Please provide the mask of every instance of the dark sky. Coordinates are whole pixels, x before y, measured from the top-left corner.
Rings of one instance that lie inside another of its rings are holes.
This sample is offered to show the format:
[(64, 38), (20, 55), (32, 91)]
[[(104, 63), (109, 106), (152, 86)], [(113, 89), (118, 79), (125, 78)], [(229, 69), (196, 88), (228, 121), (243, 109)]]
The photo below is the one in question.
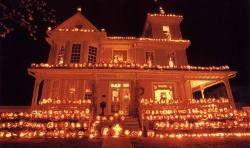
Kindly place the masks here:
[[(188, 60), (191, 65), (209, 66), (212, 65), (229, 65), (232, 70), (238, 71), (238, 76), (231, 81), (232, 86), (248, 86), (249, 82), (250, 69), (249, 42), (249, 23), (250, 17), (248, 8), (250, 8), (249, 1), (245, 0), (159, 0), (157, 3), (152, 0), (62, 0), (46, 0), (48, 7), (55, 9), (56, 15), (59, 23), (60, 23), (74, 14), (78, 6), (82, 6), (82, 13), (98, 28), (105, 28), (109, 35), (140, 36), (141, 34), (147, 13), (157, 11), (160, 4), (168, 13), (182, 14), (185, 17), (181, 25), (182, 33), (184, 38), (191, 40), (191, 45), (187, 50)], [(1, 42), (0, 47), (1, 51), (0, 56), (0, 105), (26, 105), (30, 104), (31, 100), (34, 82), (32, 77), (27, 75), (27, 68), (34, 62), (46, 62), (49, 50), (49, 46), (43, 38), (35, 41), (28, 37), (24, 30), (16, 30), (4, 39), (0, 39)], [(236, 101), (243, 102), (250, 102), (249, 100), (245, 100), (236, 98)], [(40, 30), (42, 36), (45, 30)]]

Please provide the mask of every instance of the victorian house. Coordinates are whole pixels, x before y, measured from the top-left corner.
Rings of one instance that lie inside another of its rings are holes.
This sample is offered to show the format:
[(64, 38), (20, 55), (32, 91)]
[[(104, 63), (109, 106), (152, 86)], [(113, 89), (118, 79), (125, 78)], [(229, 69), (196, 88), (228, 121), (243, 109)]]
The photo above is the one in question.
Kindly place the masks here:
[(48, 28), (48, 33), (47, 41), (51, 46), (47, 64), (34, 64), (28, 70), (29, 74), (35, 78), (35, 84), (32, 102), (32, 106), (38, 105), (39, 100), (45, 98), (68, 100), (91, 99), (93, 103), (93, 108), (97, 115), (101, 113), (100, 103), (104, 101), (106, 104), (104, 111), (104, 115), (111, 115), (115, 113), (121, 112), (126, 115), (135, 116), (138, 114), (138, 107), (140, 98), (150, 98), (155, 101), (169, 101), (174, 99), (183, 100), (193, 98), (197, 99), (202, 98), (215, 98), (224, 97), (228, 98), (233, 108), (234, 103), (229, 81), (229, 79), (235, 76), (236, 72), (229, 70), (228, 66), (217, 67), (213, 66), (208, 67), (190, 66), (187, 59), (186, 51), (190, 44), (190, 40), (183, 40), (180, 27), (183, 17), (178, 15), (168, 15), (163, 12), (156, 14), (147, 14), (143, 31), (141, 37), (112, 36), (108, 36), (104, 29), (98, 30), (92, 23), (87, 20), (79, 10), (78, 12), (55, 28)]

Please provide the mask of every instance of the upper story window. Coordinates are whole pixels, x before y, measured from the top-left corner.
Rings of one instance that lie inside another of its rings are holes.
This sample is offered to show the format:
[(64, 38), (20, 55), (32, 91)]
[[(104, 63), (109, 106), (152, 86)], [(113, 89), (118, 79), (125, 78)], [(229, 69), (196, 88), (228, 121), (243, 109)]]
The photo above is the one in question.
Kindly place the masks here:
[(168, 54), (168, 64), (171, 68), (175, 66), (175, 53), (172, 52)]
[(82, 29), (83, 27), (83, 25), (82, 24), (78, 24), (74, 26), (78, 29)]
[(171, 39), (170, 28), (169, 26), (163, 26), (162, 30), (163, 28), (163, 31), (164, 37), (168, 39)]
[(153, 63), (154, 59), (154, 57), (153, 52), (145, 52), (145, 55), (146, 63), (150, 65)]
[(118, 62), (127, 61), (127, 50), (114, 50), (113, 53), (113, 60), (115, 63)]
[(88, 60), (88, 64), (89, 63), (95, 64), (96, 62), (97, 52), (97, 48), (92, 46), (89, 46)]
[(64, 62), (64, 58), (65, 48), (62, 46), (59, 51), (58, 58), (58, 64), (63, 64)]
[(73, 63), (79, 63), (80, 61), (80, 56), (81, 44), (73, 44), (72, 47), (71, 59), (70, 62)]

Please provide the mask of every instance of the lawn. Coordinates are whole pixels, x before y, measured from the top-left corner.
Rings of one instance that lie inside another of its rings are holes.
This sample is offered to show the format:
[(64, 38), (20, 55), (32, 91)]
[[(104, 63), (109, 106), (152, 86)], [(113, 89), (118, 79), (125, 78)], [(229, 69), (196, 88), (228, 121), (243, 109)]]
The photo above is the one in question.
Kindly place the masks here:
[[(250, 148), (250, 138), (210, 138), (204, 139), (206, 138), (193, 139), (189, 138), (175, 139), (167, 139), (147, 138), (131, 138), (130, 140), (132, 144), (135, 148), (202, 148)], [(87, 139), (21, 139), (5, 140), (1, 140), (0, 143), (0, 148), (101, 148), (103, 140), (101, 139), (89, 139), (85, 138)]]
[(92, 139), (94, 140), (89, 139), (85, 138), (87, 139), (21, 139), (5, 140), (1, 140), (0, 143), (0, 148), (84, 148), (100, 148), (102, 145), (102, 139)]
[(203, 139), (205, 138), (195, 139), (186, 138), (180, 139), (165, 139), (147, 138), (138, 138), (134, 139), (131, 139), (131, 141), (132, 145), (136, 148), (202, 148), (200, 147), (205, 148), (250, 148), (250, 138), (215, 138)]

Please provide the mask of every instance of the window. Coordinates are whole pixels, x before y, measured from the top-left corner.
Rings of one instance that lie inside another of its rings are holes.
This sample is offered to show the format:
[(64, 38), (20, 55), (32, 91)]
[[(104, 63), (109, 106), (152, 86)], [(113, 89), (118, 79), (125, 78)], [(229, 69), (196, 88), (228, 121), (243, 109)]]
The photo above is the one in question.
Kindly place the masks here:
[(169, 54), (168, 52), (168, 64), (170, 67), (174, 67), (176, 64), (175, 57), (175, 53), (174, 52), (170, 52)]
[(111, 94), (111, 112), (114, 113), (121, 112), (125, 115), (128, 115), (129, 113), (129, 104), (131, 95), (130, 94), (130, 84), (127, 82), (114, 82), (110, 84)]
[(83, 25), (82, 24), (78, 24), (74, 26), (78, 29), (82, 29), (83, 27)]
[(71, 63), (79, 63), (80, 59), (80, 54), (81, 44), (73, 44), (72, 47), (71, 59)]
[(171, 39), (170, 29), (169, 26), (163, 26), (163, 33), (165, 38), (170, 39)]
[(127, 60), (127, 50), (114, 50), (113, 53), (113, 58), (114, 62), (128, 61)]
[(63, 64), (64, 62), (64, 54), (65, 50), (63, 46), (60, 48), (60, 50), (58, 56), (58, 64)]
[(96, 63), (97, 49), (96, 47), (89, 46), (89, 50), (88, 59), (88, 63), (96, 64), (94, 63)]
[(145, 55), (146, 63), (151, 64), (152, 64), (154, 59), (153, 54), (153, 52), (145, 52)]
[(171, 100), (172, 98), (173, 100), (173, 87), (168, 85), (162, 84), (156, 84), (158, 85), (154, 85), (154, 97), (156, 101), (167, 101), (167, 102)]
[(91, 89), (87, 88), (86, 90), (85, 88), (85, 92), (84, 99), (92, 99), (93, 98), (93, 94)]
[(77, 91), (78, 93), (77, 84), (77, 80), (69, 80), (68, 83), (68, 98), (69, 100), (73, 100), (77, 99)]

